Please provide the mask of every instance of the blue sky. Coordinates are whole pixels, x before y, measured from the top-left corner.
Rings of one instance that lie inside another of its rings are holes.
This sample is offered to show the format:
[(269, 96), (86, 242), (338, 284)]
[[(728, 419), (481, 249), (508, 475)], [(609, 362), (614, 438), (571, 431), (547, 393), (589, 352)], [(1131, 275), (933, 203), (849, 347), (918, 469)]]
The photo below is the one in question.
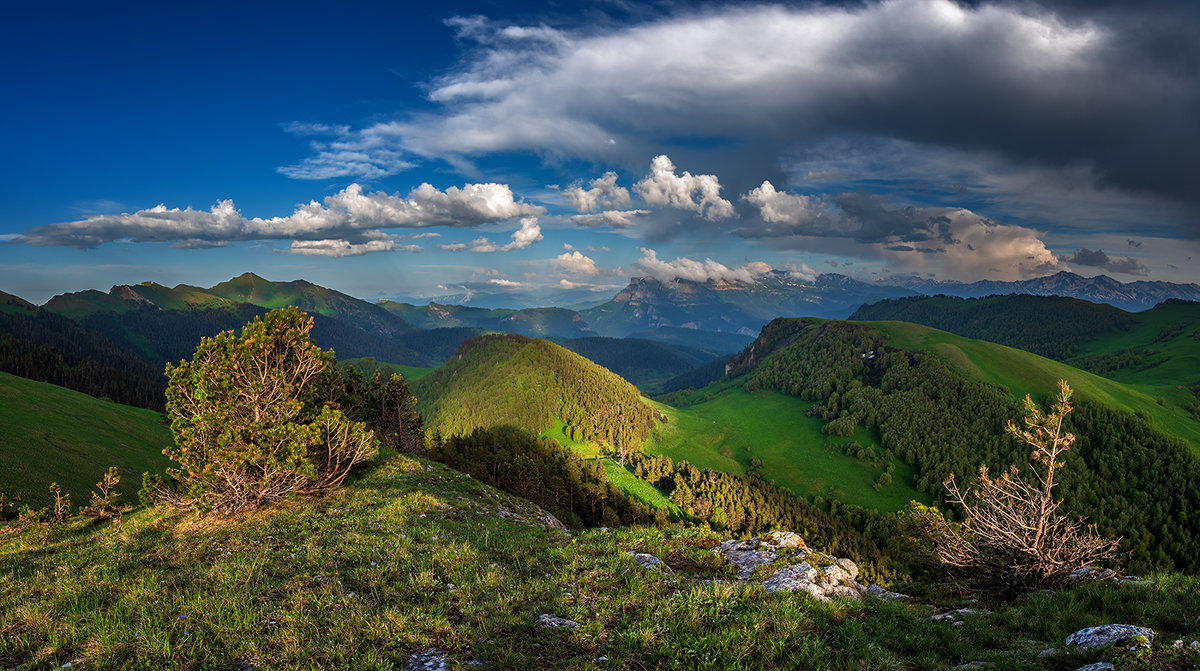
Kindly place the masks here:
[(1200, 18), (1192, 3), (891, 1), (838, 4), (622, 3), (287, 3), (273, 8), (249, 3), (33, 3), (7, 8), (0, 39), (7, 102), (0, 110), (0, 289), (40, 303), (57, 293), (147, 280), (207, 286), (249, 270), (278, 281), (302, 278), (364, 297), (439, 298), (506, 294), (513, 304), (574, 302), (611, 295), (632, 276), (748, 279), (767, 268), (789, 268), (798, 278), (839, 271), (865, 280), (912, 274), (955, 280), (1020, 279), (1065, 270), (1132, 280), (1197, 281), (1200, 256), (1200, 45)]

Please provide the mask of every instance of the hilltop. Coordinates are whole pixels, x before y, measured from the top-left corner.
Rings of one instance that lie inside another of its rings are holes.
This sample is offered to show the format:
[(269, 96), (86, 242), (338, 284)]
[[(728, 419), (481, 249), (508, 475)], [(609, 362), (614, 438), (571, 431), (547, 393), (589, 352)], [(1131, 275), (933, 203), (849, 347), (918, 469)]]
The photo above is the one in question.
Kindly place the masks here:
[(418, 399), (418, 409), (429, 428), (444, 434), (464, 434), (476, 429), (510, 425), (539, 435), (557, 427), (573, 440), (601, 443), (624, 452), (638, 447), (653, 426), (654, 411), (642, 402), (638, 390), (620, 377), (590, 361), (551, 342), (514, 335), (486, 335), (462, 341), (455, 356), (443, 366), (414, 382), (411, 388)]
[(948, 668), (967, 662), (994, 662), (998, 668), (1072, 668), (1101, 659), (1132, 660), (1117, 648), (1085, 652), (1063, 647), (1066, 637), (1081, 627), (1128, 621), (1155, 629), (1154, 668), (1181, 668), (1200, 659), (1197, 652), (1171, 649), (1172, 639), (1197, 637), (1189, 618), (1200, 606), (1196, 579), (1167, 576), (1136, 584), (1087, 583), (1050, 594), (1030, 594), (1014, 603), (972, 603), (969, 611), (956, 596), (931, 594), (918, 599), (838, 598), (825, 603), (802, 592), (768, 591), (760, 582), (783, 565), (779, 560), (757, 569), (748, 581), (736, 580), (740, 568), (725, 558), (743, 546), (708, 530), (599, 529), (569, 535), (534, 506), (431, 462), (391, 454), (354, 475), (342, 490), (271, 506), (237, 518), (197, 518), (144, 508), (99, 527), (76, 522), (39, 544), (31, 534), (0, 537), (0, 663), (13, 668), (147, 668), (459, 668), (747, 668), (776, 669), (813, 668), (835, 669)]

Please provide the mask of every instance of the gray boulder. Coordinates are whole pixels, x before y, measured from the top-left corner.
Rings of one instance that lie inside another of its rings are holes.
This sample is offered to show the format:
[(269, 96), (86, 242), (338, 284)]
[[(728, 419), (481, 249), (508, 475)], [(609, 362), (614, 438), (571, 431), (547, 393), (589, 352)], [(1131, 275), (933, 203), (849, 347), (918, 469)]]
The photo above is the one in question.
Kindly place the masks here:
[(549, 629), (569, 628), (573, 629), (579, 626), (577, 622), (551, 614), (544, 614), (538, 616), (536, 623), (540, 628)]
[(632, 558), (637, 563), (644, 568), (660, 571), (666, 575), (674, 575), (673, 569), (656, 557), (650, 554), (628, 551), (626, 554)]
[(773, 531), (768, 536), (772, 544), (779, 548), (795, 548), (803, 545), (803, 539), (797, 534), (790, 531)]
[(1069, 635), (1066, 639), (1066, 645), (1075, 647), (1083, 651), (1095, 650), (1108, 648), (1120, 644), (1133, 643), (1135, 647), (1141, 645), (1141, 641), (1136, 641), (1135, 637), (1143, 637), (1147, 644), (1152, 643), (1155, 635), (1152, 629), (1133, 625), (1121, 624), (1109, 624), (1079, 630)]
[(872, 585), (866, 588), (865, 593), (869, 596), (883, 600), (888, 600), (909, 598), (909, 596), (901, 593), (890, 591), (877, 585)]
[(777, 556), (775, 552), (765, 549), (757, 549), (762, 546), (758, 538), (752, 538), (744, 541), (726, 540), (719, 545), (713, 550), (737, 567), (739, 571), (737, 578), (745, 580), (759, 567), (770, 563), (776, 560)]
[(815, 587), (814, 582), (818, 576), (818, 571), (807, 563), (800, 564), (783, 568), (777, 571), (763, 583), (764, 588), (769, 592), (785, 591), (794, 592), (800, 590), (809, 591), (805, 584)]
[(1109, 662), (1096, 662), (1079, 668), (1075, 671), (1114, 671), (1114, 665)]

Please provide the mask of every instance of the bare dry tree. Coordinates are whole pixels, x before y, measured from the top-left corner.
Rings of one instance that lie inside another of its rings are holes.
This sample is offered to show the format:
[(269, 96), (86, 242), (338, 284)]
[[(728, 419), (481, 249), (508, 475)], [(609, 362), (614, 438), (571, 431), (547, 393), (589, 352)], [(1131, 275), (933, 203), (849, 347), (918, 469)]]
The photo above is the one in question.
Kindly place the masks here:
[(1063, 420), (1072, 410), (1071, 400), (1072, 390), (1065, 381), (1060, 381), (1058, 397), (1046, 413), (1027, 395), (1025, 399), (1026, 416), (1021, 426), (1009, 421), (1006, 433), (1033, 448), (1030, 458), (1034, 481), (1023, 479), (1016, 465), (995, 479), (983, 465), (973, 486), (963, 489), (952, 475), (945, 483), (948, 502), (961, 507), (965, 520), (961, 525), (949, 521), (935, 508), (915, 505), (909, 509), (909, 519), (924, 538), (923, 548), (937, 563), (954, 568), (971, 581), (984, 583), (1012, 593), (1059, 583), (1072, 572), (1118, 556), (1119, 539), (1101, 537), (1095, 528), (1058, 511), (1062, 501), (1053, 497), (1056, 471), (1065, 465), (1058, 458), (1073, 445), (1076, 436), (1063, 430)]

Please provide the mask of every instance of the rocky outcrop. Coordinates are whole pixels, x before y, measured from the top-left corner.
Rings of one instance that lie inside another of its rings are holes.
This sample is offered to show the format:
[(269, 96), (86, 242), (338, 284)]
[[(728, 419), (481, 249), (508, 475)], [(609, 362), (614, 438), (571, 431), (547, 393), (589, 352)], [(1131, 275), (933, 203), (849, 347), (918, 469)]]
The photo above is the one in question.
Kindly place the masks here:
[(1082, 651), (1088, 651), (1108, 648), (1119, 645), (1135, 649), (1142, 647), (1148, 647), (1153, 641), (1155, 633), (1152, 629), (1133, 625), (1121, 624), (1109, 624), (1079, 630), (1068, 636), (1065, 642), (1067, 646), (1073, 646)]
[(667, 575), (674, 575), (674, 570), (658, 558), (650, 554), (630, 551), (626, 553), (637, 563), (644, 568), (653, 570), (657, 570)]
[(856, 564), (848, 558), (839, 558), (808, 548), (799, 535), (789, 531), (775, 531), (763, 538), (756, 537), (745, 540), (725, 540), (713, 550), (736, 568), (738, 581), (749, 581), (757, 570), (767, 565), (779, 565), (761, 584), (768, 592), (805, 592), (819, 601), (827, 601), (833, 598), (858, 599), (865, 595), (887, 599), (902, 598), (906, 596), (875, 586), (867, 587), (857, 582), (859, 570)]

